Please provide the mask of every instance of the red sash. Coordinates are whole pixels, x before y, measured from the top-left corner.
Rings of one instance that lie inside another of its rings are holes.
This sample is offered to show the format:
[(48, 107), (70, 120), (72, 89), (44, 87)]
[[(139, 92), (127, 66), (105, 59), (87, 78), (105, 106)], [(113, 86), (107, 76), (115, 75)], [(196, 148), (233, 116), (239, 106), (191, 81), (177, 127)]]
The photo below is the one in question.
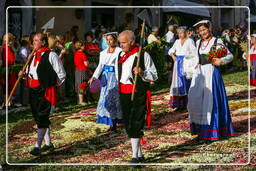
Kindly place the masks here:
[(136, 44), (131, 51), (127, 52), (119, 59), (118, 63), (124, 63), (128, 58), (130, 56), (138, 52), (139, 50), (139, 48)]
[[(44, 96), (46, 100), (50, 102), (52, 106), (56, 106), (57, 104), (57, 97), (56, 86), (53, 86), (46, 88)], [(33, 79), (29, 77), (27, 77), (27, 83), (26, 83), (29, 88), (35, 88), (39, 86), (40, 86), (40, 84), (39, 80)], [(41, 58), (41, 53), (46, 51), (51, 50), (47, 47), (45, 47), (36, 52), (34, 61), (33, 65), (36, 66), (37, 62), (40, 62)]]

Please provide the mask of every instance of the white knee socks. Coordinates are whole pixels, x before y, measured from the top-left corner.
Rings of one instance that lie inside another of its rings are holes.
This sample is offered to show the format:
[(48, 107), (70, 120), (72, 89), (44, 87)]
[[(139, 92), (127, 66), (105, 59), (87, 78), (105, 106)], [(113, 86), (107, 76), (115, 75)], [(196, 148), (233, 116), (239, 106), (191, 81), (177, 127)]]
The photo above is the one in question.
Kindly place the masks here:
[(132, 152), (132, 158), (137, 158), (142, 156), (141, 150), (140, 147), (140, 143), (139, 138), (131, 138)]
[(48, 128), (47, 127), (46, 132), (44, 137), (45, 143), (47, 146), (51, 145), (51, 141), (50, 132), (50, 128)]
[(139, 142), (138, 155), (138, 157), (142, 157), (143, 156), (142, 153), (141, 146)]
[(38, 128), (37, 136), (38, 134), (37, 140), (37, 144), (36, 142), (35, 147), (40, 148), (41, 148), (41, 145), (44, 138), (44, 136), (46, 132), (46, 128)]

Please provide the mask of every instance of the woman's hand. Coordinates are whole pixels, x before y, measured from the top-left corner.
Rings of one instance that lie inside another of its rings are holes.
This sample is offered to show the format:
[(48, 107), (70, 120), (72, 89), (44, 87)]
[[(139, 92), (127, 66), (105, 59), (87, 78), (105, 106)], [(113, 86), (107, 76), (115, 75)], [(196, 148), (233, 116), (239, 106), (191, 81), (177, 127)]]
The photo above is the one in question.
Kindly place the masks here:
[(175, 60), (176, 62), (176, 55), (172, 54), (171, 55), (171, 56), (174, 62)]
[(91, 84), (95, 79), (94, 77), (93, 77), (91, 78), (90, 78), (88, 82), (89, 84), (90, 86)]
[(220, 66), (222, 64), (221, 59), (222, 58), (213, 58), (212, 60), (212, 64), (216, 66)]

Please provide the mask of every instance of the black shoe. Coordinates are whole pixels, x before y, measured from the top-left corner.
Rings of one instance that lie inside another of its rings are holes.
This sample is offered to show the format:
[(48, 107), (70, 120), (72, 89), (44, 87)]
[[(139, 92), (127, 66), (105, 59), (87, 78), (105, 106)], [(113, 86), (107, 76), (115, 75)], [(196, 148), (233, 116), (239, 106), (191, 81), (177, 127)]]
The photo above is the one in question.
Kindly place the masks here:
[(109, 129), (106, 131), (110, 132), (118, 130), (116, 129), (116, 125), (111, 125)]
[(54, 148), (53, 144), (49, 144), (51, 145), (45, 145), (41, 148), (41, 152), (49, 151), (53, 151), (54, 149)]
[(143, 155), (142, 157), (138, 157), (138, 161), (141, 163), (145, 163), (145, 157)]
[(37, 148), (39, 147), (34, 147), (30, 152), (30, 154), (37, 156), (39, 156), (41, 153), (41, 149)]
[[(136, 158), (132, 158), (130, 162), (132, 164), (138, 164), (139, 162), (140, 161)], [(131, 165), (132, 168), (139, 168), (141, 166), (137, 165)]]

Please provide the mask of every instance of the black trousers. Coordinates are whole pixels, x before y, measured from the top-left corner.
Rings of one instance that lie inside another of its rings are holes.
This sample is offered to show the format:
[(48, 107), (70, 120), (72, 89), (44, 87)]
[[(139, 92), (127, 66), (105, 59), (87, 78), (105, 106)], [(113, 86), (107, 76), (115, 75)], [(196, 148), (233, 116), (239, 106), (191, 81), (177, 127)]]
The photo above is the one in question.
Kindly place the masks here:
[(133, 103), (131, 100), (131, 94), (126, 94), (120, 93), (120, 99), (123, 117), (124, 125), (129, 138), (141, 138), (144, 134), (143, 130), (145, 122), (146, 106), (146, 92), (139, 92), (135, 93), (135, 94)]
[(36, 123), (38, 128), (49, 128), (50, 122), (49, 118), (51, 107), (51, 103), (44, 98), (45, 89), (44, 89), (41, 87), (37, 87), (35, 88), (30, 88), (29, 91), (29, 99), (31, 107), (33, 117)]

